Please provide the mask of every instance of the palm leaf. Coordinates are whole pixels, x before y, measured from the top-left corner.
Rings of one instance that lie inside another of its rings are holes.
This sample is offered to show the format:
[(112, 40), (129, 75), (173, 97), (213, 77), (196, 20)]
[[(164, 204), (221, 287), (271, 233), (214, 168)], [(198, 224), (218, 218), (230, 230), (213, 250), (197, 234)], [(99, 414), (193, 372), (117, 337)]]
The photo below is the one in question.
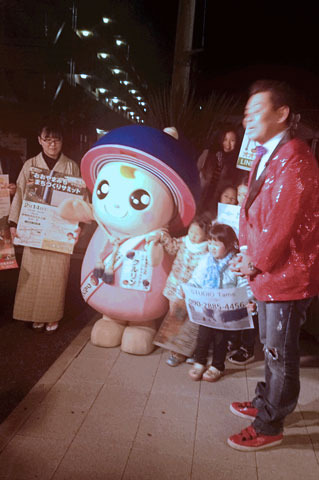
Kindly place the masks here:
[(186, 137), (200, 152), (210, 143), (215, 132), (219, 125), (227, 121), (237, 105), (237, 101), (232, 97), (225, 94), (218, 94), (213, 91), (207, 99), (198, 99), (192, 91), (186, 98), (180, 89), (173, 96), (170, 88), (165, 88), (161, 90), (150, 92), (147, 99), (148, 106), (148, 110), (147, 114), (143, 116), (144, 122), (150, 126), (161, 129), (171, 126), (176, 127), (179, 133)]

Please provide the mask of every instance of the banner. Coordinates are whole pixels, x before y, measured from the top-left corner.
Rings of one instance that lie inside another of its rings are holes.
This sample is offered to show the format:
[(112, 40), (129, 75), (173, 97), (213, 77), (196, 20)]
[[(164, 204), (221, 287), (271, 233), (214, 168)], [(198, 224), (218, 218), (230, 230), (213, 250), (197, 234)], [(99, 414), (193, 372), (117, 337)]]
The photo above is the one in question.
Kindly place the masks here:
[(241, 207), (238, 205), (232, 205), (228, 204), (218, 203), (218, 213), (217, 218), (218, 222), (224, 224), (228, 225), (233, 228), (238, 238), (239, 230), (239, 221), (240, 211)]
[(246, 286), (242, 287), (219, 289), (205, 289), (194, 287), (184, 284), (182, 287), (186, 296), (185, 300), (189, 317), (192, 322), (209, 327), (224, 330), (241, 330), (255, 327), (254, 326), (251, 314), (247, 310), (246, 306), (248, 302), (247, 291)]
[(10, 206), (10, 194), (8, 186), (9, 184), (9, 176), (5, 174), (6, 175), (0, 175), (0, 270), (10, 269), (15, 268), (19, 268), (16, 260), (14, 248), (11, 238), (10, 230), (9, 226), (8, 221)]
[(249, 171), (251, 170), (251, 167), (256, 155), (255, 149), (257, 145), (255, 141), (249, 138), (246, 132), (245, 133), (242, 142), (240, 151), (236, 166), (237, 168)]
[(17, 236), (13, 242), (17, 245), (21, 245), (70, 254), (73, 252), (75, 240), (76, 241), (78, 224), (67, 222), (58, 215), (57, 208), (62, 201), (66, 199), (83, 199), (86, 189), (85, 183), (81, 178), (68, 175), (35, 167), (31, 167), (28, 181), (17, 227)]
[(160, 327), (154, 339), (153, 343), (156, 345), (180, 354), (190, 357), (192, 356), (196, 346), (198, 330), (198, 325), (190, 321), (189, 320), (184, 302), (179, 305), (177, 303), (173, 304), (170, 301), (170, 309), (164, 318)]

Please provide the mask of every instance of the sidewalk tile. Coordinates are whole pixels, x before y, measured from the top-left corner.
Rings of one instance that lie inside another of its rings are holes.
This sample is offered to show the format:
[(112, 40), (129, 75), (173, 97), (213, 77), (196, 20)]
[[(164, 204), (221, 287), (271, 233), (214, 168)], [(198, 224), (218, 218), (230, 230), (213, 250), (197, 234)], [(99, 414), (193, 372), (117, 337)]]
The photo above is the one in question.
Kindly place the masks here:
[[(229, 480), (233, 479), (240, 480), (259, 480), (256, 468), (253, 466), (237, 463), (235, 462), (235, 458), (232, 458), (231, 462), (223, 461), (223, 458), (218, 458), (219, 453), (212, 452), (208, 459), (194, 460), (191, 480)], [(278, 480), (275, 476), (272, 480)]]
[(184, 450), (182, 447), (178, 455), (174, 450), (174, 446), (173, 446), (171, 454), (161, 451), (157, 451), (144, 447), (134, 447), (131, 453), (124, 473), (123, 480), (190, 480), (191, 466), (191, 456), (182, 456)]
[[(239, 466), (253, 466), (256, 468), (255, 452), (239, 452), (229, 447), (227, 443), (227, 439), (229, 436), (237, 431), (235, 422), (232, 426), (225, 424), (223, 427), (222, 422), (218, 425), (212, 422), (206, 425), (202, 424), (198, 425), (197, 427), (194, 452), (194, 461), (197, 462), (203, 461), (204, 463), (210, 462), (214, 464), (214, 468), (217, 472), (218, 468), (222, 471), (224, 467), (234, 465)], [(242, 428), (243, 427), (239, 427), (238, 431)]]
[[(240, 396), (247, 395), (247, 383), (246, 376), (245, 371), (240, 377), (229, 375), (231, 374), (226, 374), (220, 378), (217, 382), (212, 382), (200, 381), (200, 394), (201, 398), (206, 398), (204, 397), (215, 399), (215, 401), (227, 398), (232, 398), (233, 396), (238, 394)], [(234, 401), (237, 399), (235, 397)]]
[(9, 480), (32, 480), (36, 479), (43, 480), (50, 480), (62, 459), (67, 448), (68, 444), (64, 439), (60, 439), (38, 438), (16, 435), (12, 441), (7, 446), (0, 456), (0, 471), (2, 475), (7, 475)]
[(71, 441), (85, 418), (89, 409), (96, 397), (100, 387), (98, 384), (87, 383), (87, 384), (75, 387), (59, 382), (51, 391), (47, 398), (32, 414), (19, 431), (20, 435), (44, 438), (59, 439), (68, 439)]
[(108, 438), (104, 438), (98, 435), (96, 438), (76, 439), (73, 443), (63, 459), (52, 480), (120, 480), (122, 476), (131, 448), (131, 444), (124, 441), (115, 443), (110, 443)]
[(131, 416), (140, 417), (143, 413), (144, 408), (148, 398), (148, 394), (143, 392), (138, 392), (130, 390), (124, 386), (120, 385), (115, 385), (106, 383), (100, 391), (90, 411), (89, 415), (91, 421), (102, 419), (110, 415), (114, 416), (123, 417)]
[(124, 387), (130, 390), (142, 393), (149, 393), (153, 383), (159, 364), (161, 355), (156, 351), (147, 357), (143, 356), (136, 356), (121, 352), (108, 377), (107, 381), (108, 385), (115, 385)]
[(144, 416), (141, 421), (134, 443), (136, 447), (153, 451), (159, 454), (176, 455), (191, 456), (193, 451), (193, 447), (195, 431), (195, 426), (193, 422), (189, 422), (185, 419), (184, 421), (172, 421), (164, 417), (160, 418)]
[(198, 400), (197, 396), (185, 396), (178, 394), (169, 392), (165, 393), (157, 393), (152, 390), (151, 394), (146, 405), (144, 415), (157, 418), (165, 417), (171, 421), (186, 421), (195, 423), (196, 421), (198, 405)]
[(86, 383), (86, 382), (102, 384), (104, 383), (116, 359), (117, 353), (118, 352), (114, 352), (113, 355), (106, 358), (102, 361), (99, 358), (82, 355), (81, 354), (75, 358), (68, 368), (66, 372), (65, 371), (60, 380), (66, 383), (78, 384), (82, 382)]

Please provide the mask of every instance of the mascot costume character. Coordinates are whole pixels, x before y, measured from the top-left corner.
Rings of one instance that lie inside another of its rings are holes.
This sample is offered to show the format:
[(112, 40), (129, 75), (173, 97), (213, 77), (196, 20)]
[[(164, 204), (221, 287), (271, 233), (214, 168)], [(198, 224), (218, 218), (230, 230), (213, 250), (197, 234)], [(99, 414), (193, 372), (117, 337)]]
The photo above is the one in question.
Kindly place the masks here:
[(60, 216), (71, 221), (96, 221), (98, 226), (87, 248), (82, 266), (81, 279), (81, 290), (84, 300), (93, 308), (104, 315), (94, 324), (91, 334), (91, 340), (94, 345), (105, 347), (121, 346), (122, 350), (130, 354), (145, 355), (151, 353), (154, 348), (153, 340), (158, 329), (157, 320), (164, 316), (168, 309), (168, 301), (162, 294), (174, 258), (166, 254), (159, 241), (154, 240), (164, 230), (176, 235), (189, 225), (194, 216), (196, 208), (195, 200), (199, 192), (199, 180), (195, 157), (191, 155), (189, 145), (179, 140), (176, 128), (168, 128), (163, 131), (141, 125), (131, 125), (112, 130), (96, 142), (81, 160), (81, 175), (92, 194), (92, 206), (80, 200), (66, 200), (60, 207)]

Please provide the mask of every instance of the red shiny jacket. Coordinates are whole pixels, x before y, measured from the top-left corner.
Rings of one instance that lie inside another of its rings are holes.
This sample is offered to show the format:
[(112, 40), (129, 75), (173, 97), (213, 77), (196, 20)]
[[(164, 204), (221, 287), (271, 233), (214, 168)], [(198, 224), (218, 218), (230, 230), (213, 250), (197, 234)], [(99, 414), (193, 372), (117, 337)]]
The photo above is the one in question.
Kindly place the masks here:
[[(318, 294), (319, 288), (319, 180), (318, 165), (307, 144), (298, 139), (292, 139), (282, 146), (270, 161), (267, 168), (265, 180), (258, 194), (246, 213), (244, 209), (247, 198), (241, 210), (239, 240), (241, 245), (247, 245), (249, 254), (254, 264), (261, 272), (250, 280), (252, 290), (257, 299), (261, 301), (283, 301), (296, 300), (311, 297)], [(256, 161), (252, 168), (249, 181), (249, 186), (256, 167)]]

